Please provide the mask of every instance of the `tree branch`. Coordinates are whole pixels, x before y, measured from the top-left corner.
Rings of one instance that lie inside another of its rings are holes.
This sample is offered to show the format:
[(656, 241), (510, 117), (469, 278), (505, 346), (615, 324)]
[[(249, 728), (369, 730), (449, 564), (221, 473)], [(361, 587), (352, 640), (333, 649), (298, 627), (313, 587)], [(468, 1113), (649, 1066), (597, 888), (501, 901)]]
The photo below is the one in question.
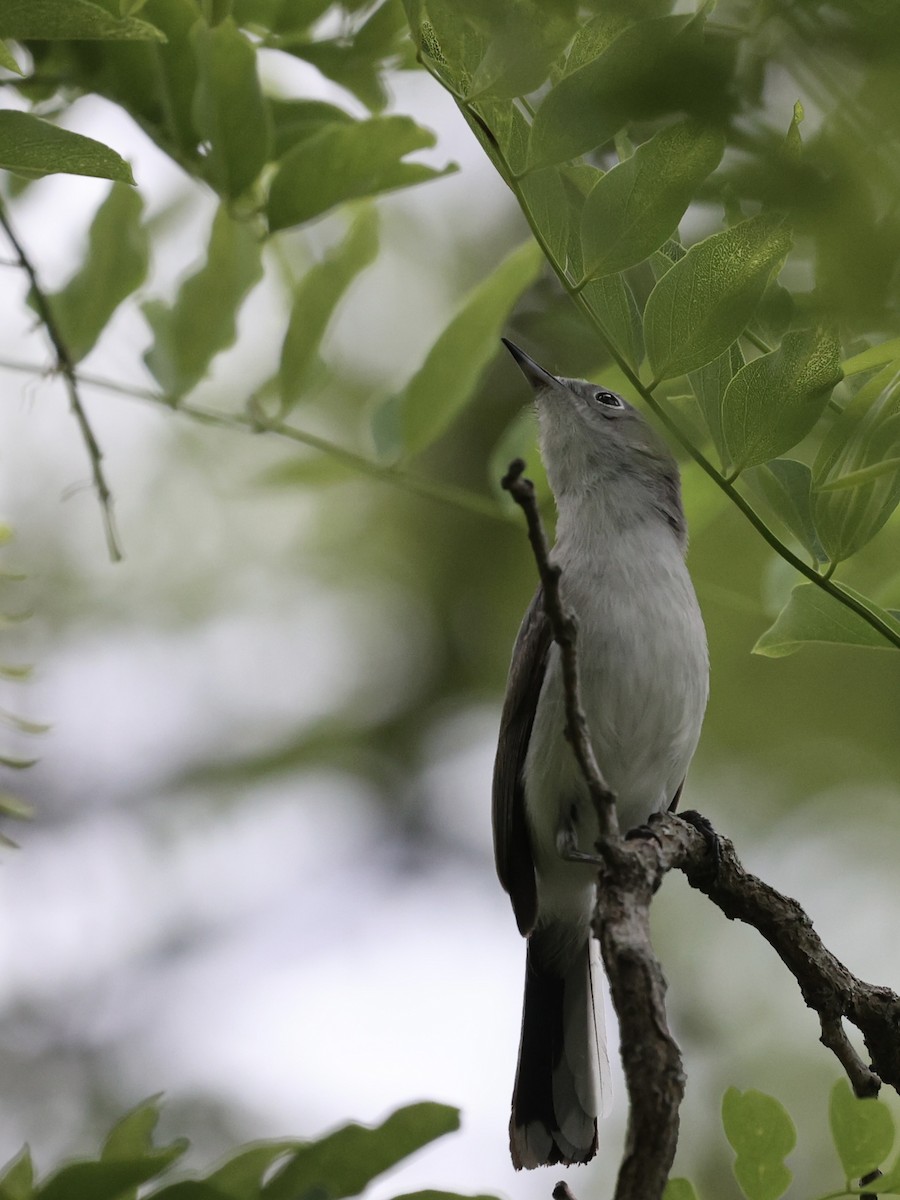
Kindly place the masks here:
[[(625, 1150), (617, 1180), (614, 1200), (660, 1200), (677, 1148), (680, 1106), (685, 1084), (680, 1051), (668, 1028), (665, 1005), (666, 982), (650, 941), (649, 917), (651, 900), (669, 870), (682, 870), (691, 886), (705, 894), (727, 917), (753, 926), (772, 947), (796, 980), (806, 1004), (819, 1015), (823, 1042), (841, 1063), (857, 1096), (875, 1096), (884, 1080), (900, 1093), (900, 997), (889, 989), (861, 982), (824, 946), (802, 906), (743, 869), (730, 840), (670, 812), (651, 816), (648, 837), (625, 839), (603, 835), (597, 847), (600, 856), (594, 924), (620, 1028), (620, 1048), (630, 1105)], [(588, 787), (606, 803), (611, 795), (596, 767), (579, 694), (574, 618), (564, 608), (559, 596), (560, 568), (550, 561), (532, 486), (521, 477), (525, 464), (516, 459), (502, 483), (524, 510), (544, 592), (547, 615), (569, 668), (564, 674), (567, 732)], [(862, 1032), (872, 1063), (864, 1063), (845, 1034), (844, 1019)], [(567, 1200), (565, 1185), (557, 1185), (553, 1196)]]
[(18, 259), (18, 264), (28, 277), (36, 310), (54, 350), (57, 370), (64, 378), (71, 410), (77, 423), (90, 459), (93, 483), (100, 502), (109, 554), (112, 561), (121, 561), (122, 555), (115, 527), (112, 506), (112, 497), (102, 466), (103, 455), (80, 398), (75, 365), (55, 318), (48, 297), (40, 285), (35, 268), (13, 229), (4, 206), (0, 202), (0, 223)]

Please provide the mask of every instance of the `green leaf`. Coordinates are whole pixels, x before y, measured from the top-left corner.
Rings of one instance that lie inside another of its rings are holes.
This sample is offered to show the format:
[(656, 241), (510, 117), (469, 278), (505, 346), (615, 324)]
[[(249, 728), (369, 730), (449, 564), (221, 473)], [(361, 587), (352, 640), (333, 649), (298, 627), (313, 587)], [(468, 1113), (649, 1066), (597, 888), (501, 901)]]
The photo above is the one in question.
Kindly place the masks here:
[(79, 269), (62, 289), (49, 297), (52, 310), (73, 362), (78, 362), (90, 352), (119, 305), (143, 283), (147, 273), (149, 252), (147, 232), (140, 222), (144, 202), (136, 190), (123, 184), (113, 184), (106, 199), (97, 211), (90, 228), (87, 256)]
[(92, 1200), (117, 1200), (125, 1192), (156, 1177), (165, 1166), (155, 1156), (133, 1160), (99, 1161), (77, 1161), (63, 1167), (48, 1178), (36, 1193), (36, 1200), (71, 1200), (75, 1197), (83, 1197)]
[(109, 147), (91, 138), (65, 130), (28, 113), (4, 109), (0, 114), (0, 167), (26, 177), (35, 177), (55, 173), (66, 173), (104, 178), (134, 184), (130, 165)]
[(330, 124), (354, 124), (354, 118), (344, 110), (325, 101), (302, 99), (285, 100), (269, 97), (268, 103), (274, 128), (274, 158), (280, 159), (297, 143), (308, 138)]
[[(787, 604), (771, 627), (762, 634), (753, 648), (753, 652), (769, 657), (781, 657), (794, 653), (808, 643), (813, 642), (850, 645), (878, 649), (891, 649), (892, 644), (860, 616), (815, 584), (803, 583), (795, 587)], [(859, 593), (844, 585), (840, 585), (840, 590), (861, 602), (900, 634), (900, 622)]]
[(208, 1184), (215, 1188), (219, 1195), (237, 1200), (247, 1200), (260, 1194), (263, 1181), (275, 1162), (289, 1153), (296, 1152), (302, 1145), (295, 1140), (261, 1142), (244, 1146), (207, 1177)]
[(810, 469), (805, 463), (783, 458), (777, 458), (762, 466), (749, 470), (743, 478), (754, 494), (760, 496), (809, 553), (819, 562), (828, 562), (828, 556), (822, 545), (815, 528), (812, 507), (812, 477)]
[(722, 424), (722, 412), (724, 396), (731, 381), (744, 365), (744, 359), (738, 343), (734, 342), (730, 347), (713, 360), (689, 374), (689, 380), (723, 467), (730, 465)]
[(517, 414), (503, 432), (490, 454), (488, 465), (489, 483), (504, 508), (511, 514), (518, 512), (518, 506), (508, 491), (502, 488), (501, 481), (508, 471), (510, 464), (514, 459), (521, 458), (526, 464), (526, 474), (534, 484), (536, 496), (539, 506), (549, 503), (552, 497), (543, 462), (539, 453), (537, 420), (533, 405), (528, 405)]
[(641, 262), (661, 246), (674, 232), (700, 184), (717, 166), (724, 152), (725, 138), (719, 130), (689, 120), (674, 124), (661, 131), (599, 180), (587, 198), (582, 215), (581, 231), (585, 277), (596, 277), (616, 272)]
[(24, 73), (9, 47), (0, 39), (0, 66), (21, 76)]
[(832, 561), (842, 561), (858, 551), (880, 530), (900, 502), (900, 472), (889, 467), (900, 450), (900, 372), (895, 364), (890, 364), (861, 387), (833, 423), (823, 439), (813, 467), (815, 521), (823, 543)]
[(530, 239), (506, 257), (490, 276), (469, 293), (459, 310), (431, 348), (423, 364), (404, 389), (400, 401), (400, 419), (402, 448), (406, 457), (417, 454), (436, 440), (459, 414), (472, 397), (483, 371), (498, 352), (500, 334), (510, 312), (522, 294), (538, 276), (544, 260), (536, 244)]
[(256, 179), (270, 154), (272, 134), (268, 111), (264, 102), (257, 74), (256, 51), (229, 17), (210, 29), (199, 21), (191, 34), (197, 62), (197, 88), (194, 96), (193, 117), (198, 132), (209, 144), (210, 150), (205, 162), (207, 179), (222, 196), (233, 199), (243, 193)]
[(900, 359), (900, 338), (895, 338), (870, 348), (849, 358), (842, 363), (843, 372), (845, 376), (851, 376)]
[[(468, 89), (469, 100), (487, 94), (507, 99), (532, 92), (543, 84), (550, 73), (551, 66), (571, 38), (575, 27), (573, 6), (567, 11), (560, 5), (547, 4), (541, 0), (527, 0), (514, 6), (497, 5), (497, 19), (492, 21), (487, 49), (475, 72)], [(492, 6), (486, 4), (481, 12), (490, 14)]]
[(860, 1099), (855, 1096), (846, 1080), (840, 1079), (833, 1088), (830, 1096), (829, 1119), (832, 1137), (848, 1181), (856, 1181), (881, 1166), (892, 1149), (895, 1137), (893, 1117), (887, 1105), (877, 1098)]
[(863, 484), (868, 483), (887, 475), (892, 475), (900, 470), (900, 458), (894, 457), (873, 464), (837, 477), (829, 482), (819, 485), (818, 492), (824, 492), (849, 489), (858, 487)]
[(165, 35), (152, 24), (127, 16), (118, 18), (99, 5), (88, 0), (3, 0), (0, 4), (0, 37), (18, 40), (124, 40), (165, 41)]
[(748, 1200), (778, 1200), (790, 1184), (793, 1173), (784, 1165), (784, 1158), (796, 1145), (796, 1130), (790, 1117), (782, 1105), (774, 1098), (752, 1089), (742, 1093), (732, 1086), (725, 1093), (722, 1104), (722, 1119), (726, 1136), (736, 1154), (733, 1170), (738, 1183)]
[(626, 26), (601, 54), (568, 74), (548, 92), (536, 112), (531, 131), (528, 167), (535, 169), (574, 158), (607, 142), (632, 116), (647, 115), (648, 96), (658, 96), (657, 76), (678, 57), (688, 18), (679, 14)]
[(378, 225), (375, 210), (367, 207), (357, 217), (343, 241), (327, 253), (323, 260), (309, 269), (295, 289), (288, 327), (282, 345), (279, 369), (279, 378), (282, 414), (288, 412), (302, 395), (312, 366), (317, 359), (319, 345), (337, 306), (350, 284), (376, 258), (378, 247)]
[(371, 1128), (350, 1124), (319, 1140), (300, 1148), (262, 1189), (262, 1200), (294, 1200), (299, 1196), (316, 1196), (323, 1200), (338, 1200), (359, 1194), (370, 1181), (430, 1142), (460, 1127), (458, 1109), (434, 1103), (424, 1102), (399, 1109), (380, 1126)]
[(779, 266), (790, 248), (791, 235), (779, 217), (762, 214), (709, 237), (691, 247), (658, 281), (648, 300), (643, 321), (647, 352), (655, 382), (697, 369), (722, 354), (742, 332), (753, 315), (773, 271)]
[(737, 470), (762, 463), (791, 449), (812, 429), (826, 407), (830, 394), (841, 377), (839, 341), (831, 331), (821, 329), (788, 332), (778, 349), (757, 358), (742, 368), (727, 387), (723, 403), (722, 422), (727, 450)]
[(327, 125), (294, 147), (285, 155), (271, 185), (266, 206), (270, 229), (274, 231), (306, 222), (346, 200), (402, 188), (439, 177), (456, 168), (451, 166), (439, 171), (419, 163), (401, 162), (409, 153), (435, 145), (435, 136), (406, 116), (388, 116), (360, 122)]
[(663, 1195), (662, 1200), (697, 1200), (696, 1192), (690, 1181), (684, 1178), (668, 1179)]
[(582, 288), (581, 295), (603, 332), (631, 366), (637, 370), (643, 358), (643, 341), (641, 316), (634, 296), (628, 284), (621, 275), (610, 275), (600, 279), (591, 281)]
[(373, 9), (361, 26), (354, 32), (343, 31), (338, 37), (313, 40), (305, 33), (300, 36), (279, 38), (275, 44), (280, 48), (312, 64), (327, 78), (344, 87), (372, 111), (382, 111), (389, 98), (383, 77), (386, 66), (397, 66), (403, 50), (410, 46), (406, 37), (407, 27), (400, 0), (387, 0)]
[(262, 275), (261, 244), (251, 226), (232, 220), (224, 206), (217, 211), (213, 224), (206, 262), (199, 270), (183, 281), (172, 306), (156, 300), (143, 305), (143, 311), (154, 333), (154, 343), (144, 357), (147, 365), (165, 392), (172, 397), (183, 395), (202, 379), (215, 355), (233, 344), (236, 334), (236, 314), (243, 300)]
[(29, 1148), (26, 1146), (11, 1160), (4, 1166), (2, 1176), (0, 1176), (0, 1200), (31, 1200), (34, 1193), (34, 1172)]

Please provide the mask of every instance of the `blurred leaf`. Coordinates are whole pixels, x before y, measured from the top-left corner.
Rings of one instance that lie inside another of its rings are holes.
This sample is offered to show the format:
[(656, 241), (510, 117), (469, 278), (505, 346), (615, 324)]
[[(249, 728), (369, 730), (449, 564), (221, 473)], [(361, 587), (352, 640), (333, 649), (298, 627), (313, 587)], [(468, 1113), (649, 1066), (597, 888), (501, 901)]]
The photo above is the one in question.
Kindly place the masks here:
[(726, 1136), (736, 1154), (733, 1170), (738, 1183), (748, 1200), (778, 1200), (790, 1184), (793, 1173), (784, 1165), (784, 1158), (796, 1145), (796, 1130), (788, 1113), (776, 1099), (755, 1090), (742, 1092), (731, 1086), (722, 1099), (722, 1119)]
[(697, 243), (661, 277), (648, 299), (644, 317), (644, 332), (648, 357), (656, 381), (698, 369), (724, 352), (744, 330), (762, 296), (770, 276), (790, 249), (791, 235), (780, 219), (763, 213)]
[(889, 467), (900, 449), (900, 370), (893, 362), (865, 383), (834, 421), (823, 439), (813, 467), (815, 521), (823, 543), (832, 561), (842, 561), (858, 551), (880, 530), (900, 502), (900, 472)]
[(99, 39), (165, 41), (165, 35), (153, 25), (129, 16), (116, 17), (98, 4), (87, 0), (2, 0), (0, 7), (0, 37), (18, 40), (95, 40)]
[(154, 1157), (141, 1158), (133, 1160), (99, 1161), (81, 1161), (73, 1162), (61, 1168), (46, 1180), (35, 1193), (36, 1200), (73, 1200), (77, 1197), (86, 1200), (117, 1200), (123, 1193), (156, 1177), (164, 1166)]
[[(34, 807), (24, 801), (19, 797), (3, 791), (0, 795), (0, 814), (11, 819), (26, 820), (33, 820), (35, 813)], [(22, 1158), (21, 1154), (18, 1159), (13, 1161), (17, 1162)], [(2, 1189), (0, 1189), (0, 1197), (2, 1197)]]
[(491, 23), (486, 51), (474, 74), (467, 90), (470, 99), (486, 94), (506, 98), (524, 95), (535, 90), (543, 84), (550, 74), (551, 65), (568, 43), (575, 30), (575, 5), (544, 4), (538, 0), (524, 0), (516, 4), (485, 5), (482, 11), (486, 14), (493, 12), (497, 15)]
[(621, 275), (609, 275), (601, 279), (589, 281), (581, 290), (582, 297), (599, 324), (619, 352), (636, 371), (644, 357), (642, 322), (636, 301), (629, 285)]
[(295, 1200), (296, 1196), (315, 1195), (328, 1200), (338, 1200), (359, 1194), (369, 1182), (428, 1143), (460, 1127), (458, 1110), (444, 1105), (424, 1102), (399, 1109), (380, 1126), (372, 1128), (351, 1124), (299, 1149), (262, 1189), (263, 1200)]
[(4, 709), (0, 709), (0, 722), (22, 733), (33, 735), (43, 734), (51, 728), (49, 724), (32, 721), (21, 717)]
[(837, 477), (829, 482), (819, 485), (818, 492), (824, 492), (854, 488), (873, 481), (887, 475), (891, 475), (900, 470), (900, 458), (891, 458)]
[(378, 224), (375, 210), (368, 206), (356, 218), (343, 241), (327, 253), (323, 260), (309, 269), (295, 288), (288, 327), (282, 345), (279, 369), (279, 377), (282, 413), (287, 412), (302, 396), (310, 368), (316, 359), (321, 340), (340, 300), (357, 275), (375, 260), (378, 249)]
[(720, 131), (689, 120), (666, 127), (600, 179), (587, 198), (582, 215), (581, 230), (585, 278), (606, 275), (641, 262), (662, 245), (676, 229), (698, 186), (717, 167), (724, 151), (725, 139)]
[(482, 372), (500, 349), (499, 337), (510, 312), (522, 294), (540, 274), (543, 258), (535, 242), (530, 239), (505, 258), (492, 274), (469, 293), (459, 310), (431, 348), (423, 364), (406, 386), (399, 401), (401, 448), (405, 458), (419, 453), (436, 440), (459, 414), (473, 396)]
[(810, 468), (804, 463), (789, 459), (777, 458), (762, 466), (749, 470), (744, 477), (744, 482), (767, 502), (771, 509), (810, 554), (819, 562), (826, 562), (828, 558), (816, 531), (813, 518), (811, 493), (812, 479)]
[(892, 1114), (884, 1102), (876, 1098), (860, 1099), (855, 1096), (846, 1080), (842, 1079), (837, 1081), (831, 1092), (829, 1111), (829, 1119), (832, 1136), (847, 1180), (858, 1180), (882, 1165), (893, 1147), (895, 1132)]
[(261, 244), (250, 226), (231, 219), (223, 205), (214, 218), (206, 262), (198, 271), (183, 281), (172, 306), (158, 300), (145, 303), (143, 311), (154, 333), (154, 343), (144, 356), (145, 362), (167, 395), (180, 397), (203, 378), (216, 354), (233, 344), (236, 334), (236, 315), (243, 300), (262, 275)]
[(845, 376), (849, 376), (866, 371), (885, 364), (900, 360), (900, 338), (896, 338), (874, 346), (845, 360), (841, 365)]
[(38, 759), (22, 759), (7, 755), (0, 754), (0, 765), (16, 770), (23, 770), (31, 768), (37, 763)]
[(794, 158), (799, 158), (802, 153), (802, 139), (799, 128), (804, 119), (805, 115), (802, 103), (798, 100), (794, 105), (792, 119), (785, 138), (785, 150), (788, 155)]
[(270, 229), (274, 231), (306, 222), (346, 200), (397, 189), (436, 178), (456, 169), (452, 164), (440, 172), (423, 164), (400, 161), (408, 154), (435, 144), (435, 136), (406, 116), (388, 116), (347, 124), (330, 124), (296, 145), (285, 155), (270, 187), (267, 210)]
[(256, 51), (229, 17), (211, 29), (198, 22), (191, 35), (197, 62), (197, 87), (194, 97), (194, 123), (202, 138), (209, 142), (210, 150), (205, 162), (207, 179), (222, 196), (233, 199), (243, 193), (256, 179), (269, 156), (272, 138), (271, 127), (257, 76)]
[(690, 1181), (684, 1178), (668, 1179), (664, 1192), (662, 1200), (697, 1200), (697, 1196), (694, 1188)]
[(725, 43), (705, 37), (703, 16), (668, 15), (627, 25), (599, 55), (565, 76), (546, 94), (537, 110), (532, 127), (528, 165), (531, 170), (574, 158), (607, 142), (630, 120), (643, 120), (669, 113), (681, 113), (708, 120), (724, 121), (732, 104), (726, 90), (731, 68)]
[[(168, 1185), (152, 1193), (153, 1200), (230, 1200), (229, 1194), (205, 1180), (189, 1179), (179, 1181)], [(250, 1194), (250, 1200), (254, 1200), (259, 1191)], [(240, 1199), (245, 1200), (245, 1196)]]
[(730, 457), (737, 470), (760, 464), (791, 449), (812, 429), (826, 407), (831, 392), (841, 378), (839, 341), (831, 331), (821, 329), (788, 332), (778, 349), (755, 359), (741, 369), (727, 386), (722, 409), (723, 434)]
[(65, 130), (28, 113), (4, 109), (0, 113), (0, 167), (26, 177), (33, 177), (55, 173), (66, 173), (104, 178), (135, 184), (130, 165), (109, 147), (91, 138)]
[(689, 372), (689, 380), (723, 467), (730, 465), (722, 423), (722, 410), (725, 393), (731, 381), (744, 365), (744, 359), (738, 343), (734, 342), (723, 353), (695, 371)]
[(408, 42), (406, 38), (407, 26), (400, 0), (387, 0), (374, 8), (360, 27), (351, 33), (343, 32), (336, 38), (313, 40), (307, 36), (279, 38), (276, 44), (279, 48), (301, 58), (315, 67), (327, 78), (345, 88), (372, 111), (381, 111), (389, 98), (382, 77), (385, 68), (393, 63)]
[(21, 76), (24, 73), (12, 52), (4, 42), (0, 39), (0, 67), (10, 70)]
[(301, 1143), (295, 1140), (261, 1142), (243, 1147), (207, 1177), (207, 1182), (216, 1189), (219, 1195), (237, 1200), (250, 1200), (260, 1194), (264, 1178), (278, 1159), (301, 1148)]
[(639, 110), (641, 94), (672, 51), (673, 44), (686, 27), (689, 18), (678, 15), (626, 25), (598, 56), (568, 74), (548, 92), (538, 108), (532, 126), (529, 153), (529, 168), (534, 169), (574, 158), (607, 142)]
[(259, 485), (266, 487), (303, 488), (317, 488), (359, 477), (359, 468), (353, 465), (322, 453), (312, 453), (302, 457), (294, 456), (269, 468), (258, 477)]
[[(753, 652), (769, 657), (781, 657), (794, 653), (810, 642), (833, 643), (880, 649), (892, 649), (892, 644), (855, 612), (813, 583), (803, 583), (795, 587), (787, 604), (771, 627), (762, 634), (753, 648)], [(842, 591), (860, 601), (900, 634), (900, 622), (846, 585), (840, 585)]]
[(514, 459), (521, 458), (526, 464), (526, 475), (533, 481), (539, 507), (551, 502), (552, 496), (538, 445), (538, 431), (536, 414), (531, 404), (521, 410), (507, 426), (491, 452), (488, 465), (489, 484), (503, 506), (511, 514), (518, 511), (518, 506), (509, 493), (502, 488), (501, 481), (508, 471), (510, 464)]
[(34, 1193), (34, 1172), (29, 1148), (25, 1146), (3, 1169), (3, 1173), (0, 1177), (0, 1200), (31, 1200)]
[(143, 283), (147, 273), (149, 254), (147, 231), (141, 224), (143, 201), (139, 191), (118, 182), (113, 185), (96, 214), (90, 228), (87, 255), (81, 266), (61, 290), (49, 297), (52, 310), (73, 362), (82, 360), (94, 346), (119, 305)]
[(294, 145), (318, 132), (324, 126), (332, 124), (354, 124), (354, 118), (344, 110), (332, 104), (318, 100), (299, 99), (283, 100), (269, 97), (268, 101), (274, 130), (274, 143), (273, 154), (276, 159), (283, 157)]

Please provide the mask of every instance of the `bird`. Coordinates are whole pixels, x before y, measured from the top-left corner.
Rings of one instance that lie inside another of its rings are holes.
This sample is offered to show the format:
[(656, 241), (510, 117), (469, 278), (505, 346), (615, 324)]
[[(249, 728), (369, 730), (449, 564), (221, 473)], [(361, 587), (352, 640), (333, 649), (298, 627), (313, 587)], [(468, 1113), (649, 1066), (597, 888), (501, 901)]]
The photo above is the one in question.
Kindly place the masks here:
[[(653, 813), (676, 808), (699, 737), (708, 697), (709, 663), (704, 623), (686, 563), (687, 534), (677, 462), (658, 434), (624, 396), (595, 384), (550, 373), (505, 337), (503, 341), (532, 389), (537, 415), (539, 448), (557, 511), (556, 538), (550, 557), (560, 568), (560, 596), (575, 615), (582, 703), (599, 768), (616, 797), (617, 817), (623, 833), (645, 824)], [(492, 826), (496, 869), (527, 945), (524, 1002), (509, 1130), (511, 1158), (515, 1169), (587, 1163), (598, 1150), (598, 1117), (607, 1109), (610, 1090), (601, 993), (602, 965), (591, 925), (597, 871), (589, 862), (599, 835), (598, 820), (564, 731), (566, 723), (559, 649), (555, 644), (539, 587), (526, 611), (514, 645), (502, 711), (492, 788)]]

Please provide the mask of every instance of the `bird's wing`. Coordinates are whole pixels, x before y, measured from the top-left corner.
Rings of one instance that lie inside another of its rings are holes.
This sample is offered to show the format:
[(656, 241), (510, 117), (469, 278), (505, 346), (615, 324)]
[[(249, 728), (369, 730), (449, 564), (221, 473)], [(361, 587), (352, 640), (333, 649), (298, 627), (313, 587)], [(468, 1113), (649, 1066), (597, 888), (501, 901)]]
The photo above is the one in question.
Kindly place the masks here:
[(494, 768), (492, 818), (496, 869), (501, 883), (510, 896), (519, 929), (524, 936), (531, 932), (537, 916), (537, 900), (533, 858), (525, 816), (524, 777), (525, 760), (552, 639), (551, 629), (544, 610), (543, 591), (539, 588), (527, 610), (515, 643), (507, 685)]

